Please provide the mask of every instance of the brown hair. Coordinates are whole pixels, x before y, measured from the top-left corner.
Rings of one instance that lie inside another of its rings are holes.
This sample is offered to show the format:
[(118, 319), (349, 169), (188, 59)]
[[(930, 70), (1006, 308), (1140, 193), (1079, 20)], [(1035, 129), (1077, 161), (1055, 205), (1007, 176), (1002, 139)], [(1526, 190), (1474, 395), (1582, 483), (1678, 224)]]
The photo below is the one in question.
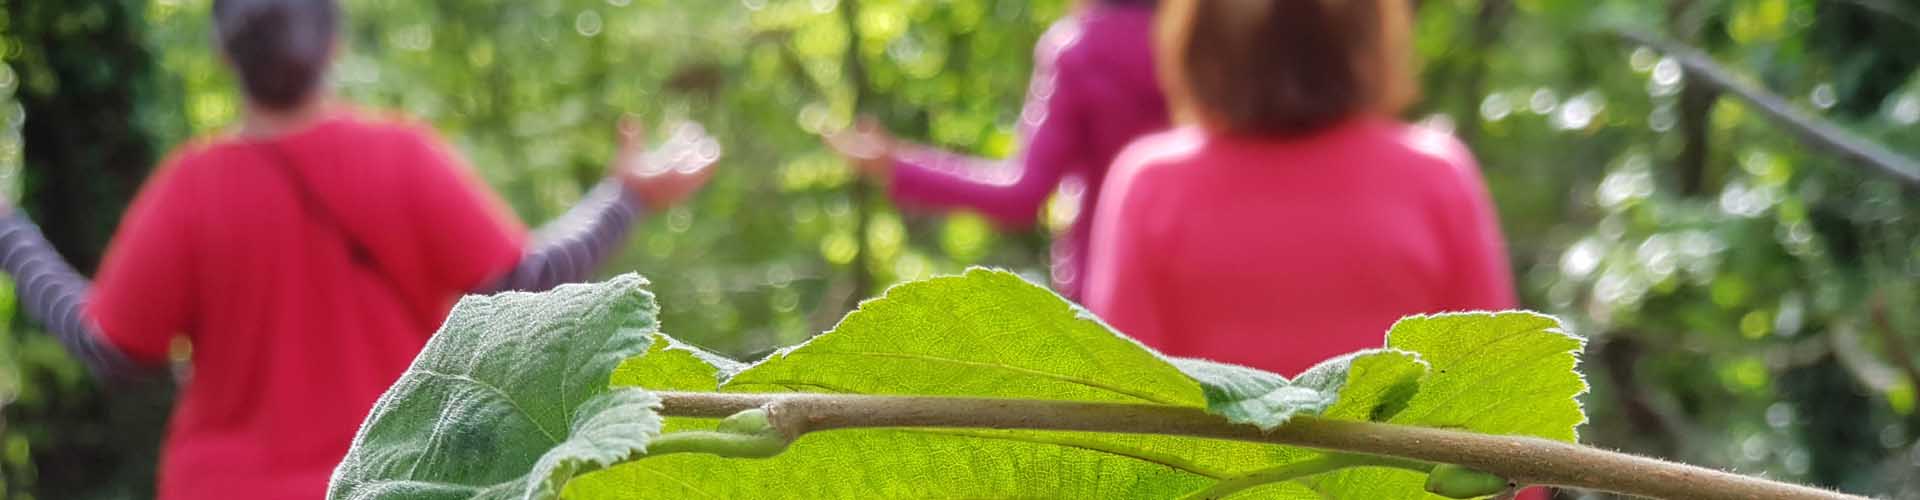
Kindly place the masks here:
[(1179, 120), (1238, 134), (1265, 135), (1294, 135), (1314, 132), (1361, 113), (1396, 114), (1412, 101), (1416, 92), (1409, 60), (1409, 16), (1407, 0), (1163, 0), (1158, 37), (1161, 78)]
[(341, 10), (336, 0), (214, 0), (212, 9), (217, 39), (222, 50), (235, 70), (250, 101), (268, 109), (284, 110), (298, 106), (319, 86), (331, 63)]

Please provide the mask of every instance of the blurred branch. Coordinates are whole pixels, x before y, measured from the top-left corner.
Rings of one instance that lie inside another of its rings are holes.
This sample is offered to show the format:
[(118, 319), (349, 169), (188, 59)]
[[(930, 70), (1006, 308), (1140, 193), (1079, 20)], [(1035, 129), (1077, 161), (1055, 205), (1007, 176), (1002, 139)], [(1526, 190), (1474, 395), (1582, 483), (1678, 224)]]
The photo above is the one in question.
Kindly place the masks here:
[(1915, 358), (1913, 352), (1903, 336), (1894, 325), (1887, 309), (1887, 299), (1884, 293), (1876, 293), (1870, 305), (1873, 325), (1871, 329), (1878, 334), (1888, 357), (1892, 359), (1894, 365), (1900, 368), (1908, 379), (1908, 384), (1913, 390), (1920, 391), (1920, 361)]
[(1796, 137), (1806, 146), (1826, 151), (1865, 167), (1898, 181), (1911, 191), (1920, 191), (1920, 163), (1878, 144), (1861, 138), (1827, 121), (1798, 110), (1783, 98), (1749, 84), (1699, 50), (1657, 35), (1623, 29), (1613, 31), (1616, 36), (1663, 52), (1683, 66), (1690, 82), (1698, 81), (1726, 93), (1736, 96)]
[(1839, 3), (1851, 5), (1858, 7), (1872, 13), (1887, 17), (1908, 25), (1916, 29), (1920, 29), (1920, 15), (1900, 5), (1884, 0), (1829, 0)]
[[(1465, 98), (1462, 105), (1465, 109), (1459, 116), (1464, 121), (1479, 115), (1479, 105), (1485, 96), (1485, 78), (1488, 68), (1486, 52), (1499, 37), (1513, 9), (1512, 0), (1483, 0), (1476, 16), (1473, 29), (1472, 48), (1464, 53), (1469, 59), (1468, 73), (1464, 80)], [(1460, 139), (1469, 144), (1474, 143), (1480, 126), (1459, 127)], [(1475, 120), (1469, 123), (1479, 123)]]
[(1645, 442), (1653, 443), (1655, 447), (1651, 452), (1657, 456), (1674, 457), (1683, 446), (1684, 435), (1675, 430), (1681, 426), (1679, 418), (1657, 409), (1639, 381), (1638, 366), (1645, 349), (1634, 332), (1618, 331), (1605, 336), (1605, 340), (1598, 346), (1597, 352), (1607, 377), (1614, 387), (1615, 396), (1624, 416), (1635, 435), (1646, 437)]
[(1877, 393), (1884, 393), (1893, 389), (1901, 375), (1899, 370), (1867, 349), (1858, 332), (1849, 325), (1836, 328), (1828, 335), (1824, 336), (1830, 345), (1832, 352), (1857, 382)]
[[(1713, 87), (1696, 79), (1689, 79), (1683, 83), (1678, 100), (1678, 126), (1684, 144), (1678, 162), (1681, 195), (1696, 196), (1705, 193), (1712, 147), (1711, 142), (1711, 114), (1722, 93)], [(1686, 42), (1696, 39), (1713, 11), (1714, 1), (1680, 0), (1673, 3), (1669, 9), (1673, 36), (1679, 41)]]
[(1676, 0), (1670, 5), (1668, 11), (1672, 33), (1679, 39), (1683, 41), (1696, 38), (1712, 17), (1723, 10), (1722, 1), (1718, 0)]
[[(1865, 325), (1842, 325), (1826, 336), (1835, 355), (1859, 383), (1877, 393), (1884, 393), (1894, 390), (1902, 378), (1913, 387), (1920, 387), (1920, 360), (1916, 360), (1909, 344), (1892, 323), (1884, 291), (1877, 291), (1868, 300), (1863, 313), (1866, 317)], [(1877, 354), (1868, 349), (1855, 326), (1871, 331), (1883, 346), (1883, 353)]]

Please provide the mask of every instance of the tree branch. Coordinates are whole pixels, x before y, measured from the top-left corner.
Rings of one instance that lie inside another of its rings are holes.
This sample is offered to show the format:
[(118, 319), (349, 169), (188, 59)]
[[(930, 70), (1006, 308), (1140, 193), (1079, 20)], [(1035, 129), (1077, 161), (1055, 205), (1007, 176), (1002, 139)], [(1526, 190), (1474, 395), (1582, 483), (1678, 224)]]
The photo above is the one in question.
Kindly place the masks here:
[(1637, 451), (1663, 457), (1678, 457), (1682, 450), (1691, 450), (1686, 435), (1676, 430), (1683, 427), (1681, 420), (1656, 406), (1645, 387), (1638, 380), (1638, 364), (1647, 348), (1640, 339), (1640, 333), (1627, 330), (1618, 330), (1601, 337), (1595, 350), (1598, 363), (1614, 389), (1615, 397), (1636, 444), (1651, 444), (1651, 449), (1643, 448)]
[(1498, 39), (1513, 11), (1513, 0), (1483, 0), (1474, 21), (1470, 49), (1464, 52), (1467, 68), (1467, 75), (1461, 79), (1464, 99), (1460, 104), (1463, 108), (1458, 115), (1460, 121), (1470, 125), (1458, 127), (1457, 133), (1463, 143), (1475, 144), (1484, 122), (1480, 117), (1479, 107), (1485, 97), (1485, 82), (1488, 71), (1488, 50)]
[(1720, 91), (1736, 96), (1796, 137), (1806, 146), (1825, 151), (1883, 174), (1901, 183), (1910, 190), (1920, 191), (1920, 163), (1873, 142), (1861, 138), (1828, 122), (1799, 110), (1781, 97), (1746, 83), (1701, 51), (1656, 35), (1623, 29), (1613, 31), (1620, 38), (1652, 48), (1670, 56), (1683, 67), (1690, 82), (1699, 82)]
[(1518, 483), (1572, 487), (1659, 498), (1714, 500), (1777, 499), (1862, 499), (1854, 496), (1537, 438), (1488, 435), (1459, 431), (1377, 423), (1298, 417), (1268, 433), (1249, 425), (1234, 424), (1198, 409), (1171, 406), (1002, 399), (812, 394), (732, 394), (661, 392), (664, 416), (717, 418), (764, 407), (775, 429), (790, 439), (818, 431), (867, 428), (990, 428), (1172, 435), (1280, 444), (1465, 466), (1507, 478)]
[(1887, 304), (1888, 300), (1883, 291), (1874, 294), (1871, 310), (1872, 325), (1868, 327), (1878, 333), (1888, 357), (1892, 358), (1894, 365), (1899, 367), (1907, 377), (1909, 386), (1915, 391), (1920, 391), (1920, 365), (1901, 333), (1895, 326), (1889, 315)]
[(1839, 3), (1850, 4), (1872, 13), (1891, 18), (1906, 24), (1915, 29), (1920, 29), (1920, 16), (1902, 6), (1882, 0), (1839, 0)]

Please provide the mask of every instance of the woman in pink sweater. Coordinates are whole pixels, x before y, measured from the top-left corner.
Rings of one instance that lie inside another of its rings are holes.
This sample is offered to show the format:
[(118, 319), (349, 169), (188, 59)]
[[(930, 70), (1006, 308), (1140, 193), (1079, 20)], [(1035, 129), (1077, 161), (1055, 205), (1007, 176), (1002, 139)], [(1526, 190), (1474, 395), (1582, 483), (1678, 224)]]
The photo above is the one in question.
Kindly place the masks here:
[(1017, 179), (1000, 179), (990, 161), (923, 147), (903, 147), (872, 125), (829, 137), (828, 144), (853, 161), (867, 176), (889, 182), (891, 196), (905, 207), (937, 210), (972, 209), (988, 217), (1004, 230), (1022, 230), (1033, 227), (1048, 196), (1063, 184), (1083, 187), (1077, 220), (1056, 243), (1052, 253), (1054, 287), (1069, 298), (1078, 298), (1084, 279), (1091, 215), (1098, 209), (1107, 168), (1130, 141), (1166, 129), (1169, 123), (1168, 110), (1154, 70), (1151, 34), (1154, 0), (1089, 0), (1075, 14), (1057, 22), (1037, 44), (1035, 70), (1019, 125), (1026, 146), (1016, 163)]
[(1106, 180), (1106, 198), (1095, 218), (1086, 305), (1115, 327), (1168, 354), (1232, 362), (1293, 376), (1325, 358), (1382, 344), (1384, 331), (1402, 316), (1446, 311), (1507, 309), (1515, 305), (1510, 272), (1495, 214), (1471, 154), (1453, 138), (1393, 119), (1414, 94), (1407, 57), (1409, 31), (1405, 0), (1353, 0), (1341, 2), (1168, 0), (1160, 14), (1162, 74), (1181, 127), (1141, 141), (1124, 153)]

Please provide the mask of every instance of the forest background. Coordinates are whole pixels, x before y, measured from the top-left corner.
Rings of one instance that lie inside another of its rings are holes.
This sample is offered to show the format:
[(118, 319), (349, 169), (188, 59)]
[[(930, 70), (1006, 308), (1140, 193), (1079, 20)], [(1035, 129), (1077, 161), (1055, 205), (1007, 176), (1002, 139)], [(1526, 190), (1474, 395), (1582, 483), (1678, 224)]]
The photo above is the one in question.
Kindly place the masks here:
[[(1583, 364), (1593, 383), (1584, 438), (1594, 444), (1865, 494), (1920, 499), (1920, 413), (1915, 412), (1920, 356), (1920, 164), (1920, 0), (1417, 0), (1417, 52), (1423, 63), (1424, 100), (1405, 118), (1456, 133), (1477, 153), (1499, 205), (1526, 307), (1555, 314), (1593, 340)], [(876, 114), (902, 135), (991, 157), (1009, 156), (1037, 36), (1070, 8), (1066, 0), (349, 0), (348, 52), (333, 75), (338, 89), (357, 103), (418, 117), (441, 129), (526, 221), (544, 221), (558, 214), (600, 177), (620, 118), (703, 121), (728, 147), (714, 184), (694, 204), (650, 217), (606, 273), (638, 271), (654, 279), (667, 331), (682, 339), (748, 360), (826, 329), (856, 302), (892, 284), (986, 264), (1043, 278), (1047, 235), (1072, 219), (1072, 185), (1056, 197), (1038, 231), (1004, 234), (976, 216), (933, 217), (896, 211), (818, 144), (816, 133), (842, 126), (859, 112)], [(131, 195), (167, 150), (234, 125), (241, 105), (211, 43), (206, 0), (0, 0), (0, 193), (33, 215), (64, 254), (90, 272)], [(103, 388), (14, 309), (10, 286), (0, 288), (0, 498), (147, 499), (170, 392)]]

